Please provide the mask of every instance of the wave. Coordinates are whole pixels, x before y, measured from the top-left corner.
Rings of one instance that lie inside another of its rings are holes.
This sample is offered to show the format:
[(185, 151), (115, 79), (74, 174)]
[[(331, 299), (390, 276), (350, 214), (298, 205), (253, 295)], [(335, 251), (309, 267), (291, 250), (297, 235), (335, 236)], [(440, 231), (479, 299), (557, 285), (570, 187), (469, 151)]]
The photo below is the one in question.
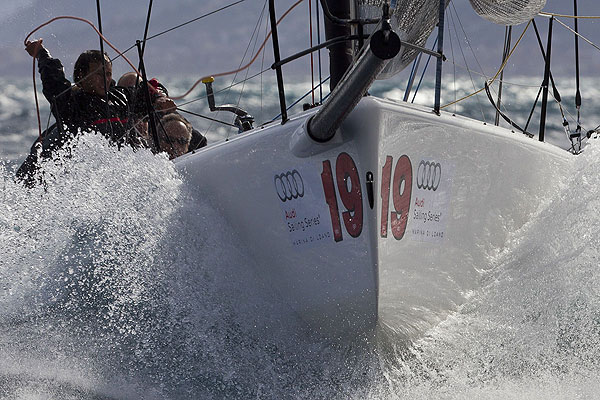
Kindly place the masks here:
[(600, 193), (600, 177), (594, 172), (600, 161), (600, 143), (593, 141), (579, 157), (564, 171), (557, 171), (556, 180), (548, 183), (556, 188), (555, 195), (542, 204), (538, 212), (526, 226), (514, 233), (510, 241), (490, 262), (494, 266), (485, 277), (485, 283), (460, 310), (415, 342), (395, 350), (381, 340), (379, 351), (386, 363), (384, 378), (381, 385), (374, 388), (370, 398), (411, 399), (463, 399), (468, 398), (491, 399), (538, 399), (595, 398), (600, 388), (600, 273), (598, 266), (600, 255), (600, 218), (596, 212)]
[(600, 387), (600, 299), (598, 215), (600, 145), (594, 141), (565, 170), (556, 172), (555, 195), (541, 204), (538, 212), (490, 261), (484, 284), (458, 311), (414, 343), (404, 341), (382, 323), (373, 334), (351, 343), (330, 343), (309, 335), (298, 321), (281, 311), (279, 297), (261, 278), (249, 253), (237, 244), (236, 231), (202, 195), (202, 190), (188, 188), (185, 177), (164, 155), (155, 156), (147, 150), (118, 149), (98, 135), (81, 135), (71, 147), (43, 165), (45, 184), (29, 189), (14, 181), (12, 169), (0, 167), (0, 396), (11, 398), (59, 397), (64, 398), (347, 398), (364, 399), (555, 398), (594, 397)]
[(21, 392), (64, 398), (246, 398), (251, 397), (288, 398), (330, 398), (336, 393), (347, 393), (368, 386), (363, 373), (372, 362), (358, 362), (373, 355), (358, 348), (333, 346), (306, 333), (301, 322), (280, 307), (281, 299), (257, 273), (250, 255), (237, 245), (236, 232), (203, 198), (194, 198), (186, 186), (185, 178), (164, 155), (155, 156), (146, 150), (118, 149), (96, 134), (80, 135), (71, 150), (65, 149), (42, 166), (45, 183), (29, 190), (14, 180), (12, 172), (1, 168), (0, 227), (0, 278), (0, 354), (0, 395), (17, 398)]

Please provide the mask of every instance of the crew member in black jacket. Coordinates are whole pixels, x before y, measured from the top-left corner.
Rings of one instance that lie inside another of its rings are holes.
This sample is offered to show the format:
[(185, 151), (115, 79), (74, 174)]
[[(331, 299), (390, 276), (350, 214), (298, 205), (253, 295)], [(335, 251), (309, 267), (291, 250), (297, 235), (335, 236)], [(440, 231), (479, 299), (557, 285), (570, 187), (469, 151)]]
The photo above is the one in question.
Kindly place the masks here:
[[(50, 103), (52, 113), (56, 120), (57, 129), (49, 130), (42, 138), (42, 157), (50, 157), (53, 152), (67, 143), (81, 131), (91, 131), (100, 133), (119, 146), (125, 144), (138, 147), (140, 141), (135, 129), (131, 129), (134, 119), (139, 119), (147, 111), (144, 101), (144, 92), (130, 88), (116, 87), (112, 78), (112, 64), (108, 56), (97, 50), (89, 50), (82, 53), (77, 60), (74, 67), (74, 85), (65, 77), (64, 68), (60, 60), (51, 57), (49, 52), (42, 44), (42, 39), (26, 43), (26, 51), (33, 57), (37, 57), (43, 88), (43, 94)], [(25, 180), (31, 180), (36, 170), (37, 158), (36, 144), (31, 153), (17, 173), (18, 177)], [(176, 109), (173, 101), (151, 88), (153, 107), (157, 110)]]

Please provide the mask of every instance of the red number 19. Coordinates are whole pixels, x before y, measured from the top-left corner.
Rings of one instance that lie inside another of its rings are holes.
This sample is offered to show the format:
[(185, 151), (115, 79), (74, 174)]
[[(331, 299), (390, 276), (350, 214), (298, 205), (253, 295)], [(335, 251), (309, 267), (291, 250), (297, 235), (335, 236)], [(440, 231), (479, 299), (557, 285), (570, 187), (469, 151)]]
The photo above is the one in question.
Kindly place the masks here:
[(403, 238), (406, 228), (410, 206), (412, 187), (412, 165), (408, 156), (403, 155), (397, 161), (393, 176), (392, 189), (392, 198), (395, 211), (388, 214), (389, 208), (390, 187), (391, 173), (393, 159), (390, 155), (386, 157), (386, 161), (382, 169), (381, 195), (382, 201), (381, 227), (380, 232), (381, 237), (387, 237), (388, 223), (388, 216), (391, 216), (391, 227), (392, 233), (395, 239), (399, 240)]
[[(336, 180), (340, 198), (346, 210), (342, 214), (344, 225), (348, 234), (352, 237), (357, 237), (361, 235), (363, 224), (363, 215), (362, 194), (358, 172), (355, 164), (351, 156), (346, 153), (340, 153), (337, 158), (336, 163)], [(326, 159), (323, 163), (323, 171), (321, 175), (326, 201), (329, 206), (335, 242), (343, 240), (340, 218), (330, 161)]]

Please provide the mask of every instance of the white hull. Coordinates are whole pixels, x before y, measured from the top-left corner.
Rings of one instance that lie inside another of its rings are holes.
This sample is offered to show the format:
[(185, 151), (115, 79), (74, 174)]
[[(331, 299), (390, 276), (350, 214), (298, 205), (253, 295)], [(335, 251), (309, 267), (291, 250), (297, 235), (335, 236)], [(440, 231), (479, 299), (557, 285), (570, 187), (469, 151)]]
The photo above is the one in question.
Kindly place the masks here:
[[(553, 189), (551, 182), (554, 172), (568, 162), (569, 154), (551, 145), (538, 142), (507, 130), (449, 114), (435, 115), (429, 109), (367, 97), (362, 100), (329, 144), (318, 144), (308, 139), (303, 126), (312, 111), (297, 116), (283, 125), (273, 124), (178, 159), (176, 163), (199, 198), (208, 199), (225, 217), (238, 234), (239, 244), (253, 255), (258, 272), (285, 301), (311, 328), (327, 334), (344, 335), (373, 327), (378, 318), (397, 331), (410, 336), (417, 335), (443, 318), (479, 286), (482, 271), (491, 266), (491, 257), (507, 240), (510, 232), (523, 226), (532, 216), (539, 204)], [(436, 179), (430, 179), (429, 185), (418, 178), (425, 166), (436, 171)], [(373, 175), (373, 209), (370, 205), (366, 180), (369, 172)]]

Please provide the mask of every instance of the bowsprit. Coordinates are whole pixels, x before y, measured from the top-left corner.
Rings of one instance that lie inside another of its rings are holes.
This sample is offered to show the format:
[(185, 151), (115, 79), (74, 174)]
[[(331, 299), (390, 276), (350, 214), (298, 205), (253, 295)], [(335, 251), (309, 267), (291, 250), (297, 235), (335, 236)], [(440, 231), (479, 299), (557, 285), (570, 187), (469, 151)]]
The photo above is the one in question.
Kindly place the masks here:
[(439, 186), (441, 180), (442, 170), (441, 164), (439, 163), (421, 160), (418, 167), (416, 179), (417, 184), (417, 188), (421, 189), (428, 190), (436, 191)]
[(279, 174), (274, 176), (274, 182), (277, 194), (281, 201), (285, 202), (289, 200), (296, 199), (304, 196), (304, 183), (301, 175), (295, 168), (294, 170)]

